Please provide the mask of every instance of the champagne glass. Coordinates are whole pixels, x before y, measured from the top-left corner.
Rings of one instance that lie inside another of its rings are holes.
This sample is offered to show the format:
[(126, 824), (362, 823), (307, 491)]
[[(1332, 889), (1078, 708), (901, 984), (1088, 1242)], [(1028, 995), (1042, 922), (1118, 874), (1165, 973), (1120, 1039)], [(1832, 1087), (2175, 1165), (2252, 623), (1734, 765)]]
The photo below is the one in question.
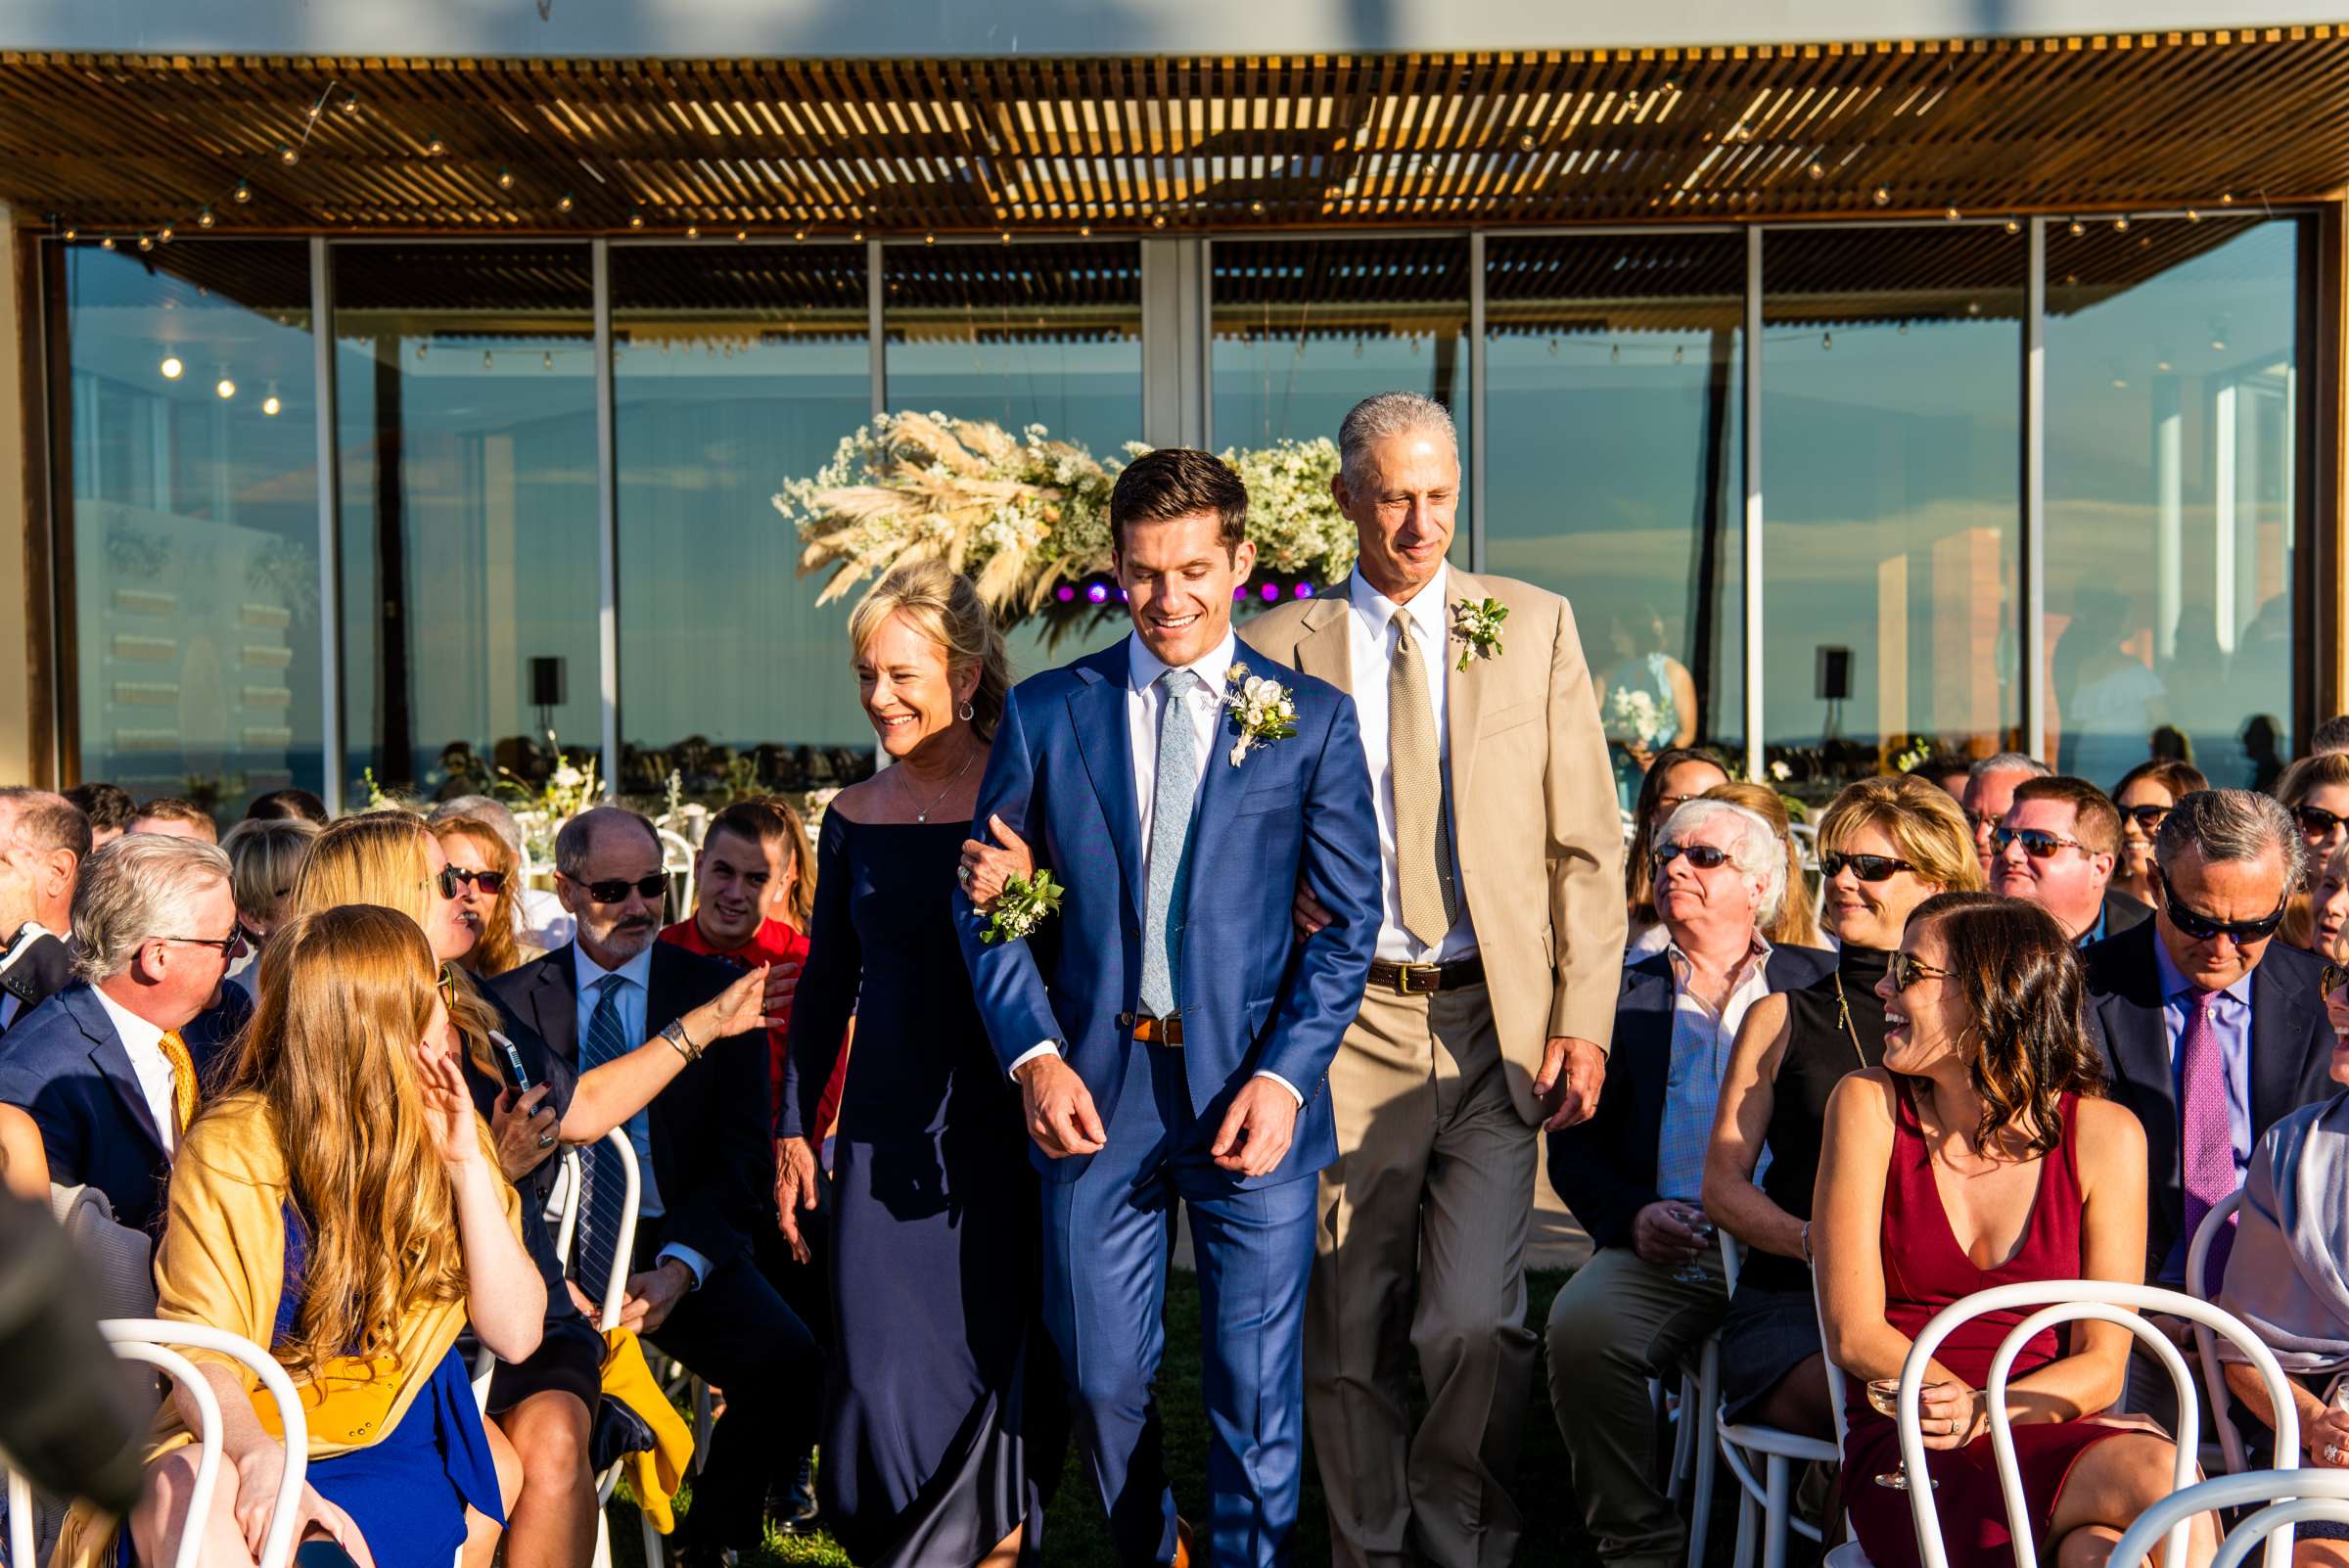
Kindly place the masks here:
[[(1867, 1380), (1865, 1390), (1868, 1403), (1879, 1414), (1898, 1420), (1900, 1379), (1896, 1377)], [(1910, 1487), (1905, 1460), (1893, 1471), (1879, 1474), (1874, 1477), (1875, 1484), (1889, 1489), (1907, 1491)], [(1939, 1483), (1927, 1476), (1928, 1487), (1937, 1488)], [(1943, 1386), (1935, 1383), (1923, 1385), (1928, 1388)]]
[[(1694, 1235), (1701, 1247), (1710, 1248), (1716, 1243), (1717, 1227), (1701, 1209), (1683, 1209), (1676, 1210), (1677, 1217)], [(1701, 1253), (1684, 1261), (1671, 1276), (1677, 1282), (1700, 1286), (1711, 1278), (1703, 1266)]]

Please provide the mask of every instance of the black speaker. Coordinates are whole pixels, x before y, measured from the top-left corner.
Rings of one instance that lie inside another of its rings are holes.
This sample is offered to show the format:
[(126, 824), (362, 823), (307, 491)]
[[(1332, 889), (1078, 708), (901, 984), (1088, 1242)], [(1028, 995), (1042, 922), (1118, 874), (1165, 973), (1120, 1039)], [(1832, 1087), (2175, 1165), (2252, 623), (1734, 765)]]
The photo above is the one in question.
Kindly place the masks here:
[(1817, 700), (1824, 702), (1840, 702), (1849, 700), (1851, 693), (1851, 649), (1847, 647), (1822, 645), (1817, 648)]
[(530, 661), (531, 705), (546, 708), (562, 706), (566, 701), (566, 660), (560, 656), (532, 657)]

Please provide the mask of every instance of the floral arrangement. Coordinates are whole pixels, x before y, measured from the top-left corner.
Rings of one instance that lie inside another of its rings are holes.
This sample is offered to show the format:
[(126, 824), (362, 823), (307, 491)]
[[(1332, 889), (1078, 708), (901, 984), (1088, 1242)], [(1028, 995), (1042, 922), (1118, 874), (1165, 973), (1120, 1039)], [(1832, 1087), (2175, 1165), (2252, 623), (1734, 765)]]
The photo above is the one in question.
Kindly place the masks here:
[[(1106, 613), (1099, 599), (1054, 595), (1055, 587), (1112, 570), (1108, 500), (1123, 461), (1097, 457), (1080, 443), (1051, 438), (1043, 426), (1030, 425), (1018, 437), (990, 422), (951, 419), (940, 412), (882, 414), (842, 440), (830, 461), (812, 477), (786, 482), (771, 503), (799, 532), (802, 574), (832, 571), (817, 602), (827, 603), (901, 565), (933, 557), (971, 576), (989, 610), (1006, 623), (1066, 602), (1082, 614)], [(1335, 583), (1353, 569), (1356, 535), (1328, 490), (1339, 464), (1335, 444), (1326, 438), (1221, 453), (1251, 493), (1250, 531), (1266, 574)], [(1149, 450), (1128, 442), (1127, 457)]]
[(982, 943), (1018, 940), (1029, 936), (1043, 920), (1059, 912), (1064, 887), (1056, 882), (1048, 869), (1039, 867), (1030, 877), (1009, 876), (990, 908), (990, 924), (982, 934)]
[(1651, 752), (1674, 732), (1658, 709), (1653, 694), (1641, 688), (1619, 686), (1610, 695), (1604, 719), (1605, 731), (1609, 739), (1631, 743)]
[(1228, 754), (1228, 763), (1237, 768), (1250, 749), (1296, 735), (1296, 710), (1292, 694), (1286, 687), (1268, 677), (1251, 675), (1245, 664), (1234, 662), (1227, 670), (1226, 680), (1229, 688), (1222, 701), (1232, 712), (1239, 734)]
[(1502, 625), (1508, 615), (1507, 607), (1488, 596), (1480, 601), (1461, 599), (1451, 603), (1452, 629), (1463, 645), (1456, 667), (1458, 672), (1466, 672), (1475, 659), (1497, 659), (1502, 650)]

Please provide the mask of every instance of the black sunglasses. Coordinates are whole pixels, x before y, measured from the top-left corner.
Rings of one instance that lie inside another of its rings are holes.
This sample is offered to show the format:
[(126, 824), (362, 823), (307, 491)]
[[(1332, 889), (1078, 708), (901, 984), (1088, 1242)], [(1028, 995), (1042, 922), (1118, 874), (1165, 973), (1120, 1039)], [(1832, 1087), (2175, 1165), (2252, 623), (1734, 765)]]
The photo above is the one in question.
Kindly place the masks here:
[(1889, 979), (1897, 992), (1906, 991), (1919, 979), (1930, 978), (1949, 978), (1953, 972), (1923, 962), (1905, 950), (1897, 950), (1889, 957), (1887, 969)]
[(647, 900), (660, 899), (668, 888), (667, 873), (655, 872), (633, 882), (622, 879), (605, 880), (587, 883), (574, 881), (574, 885), (582, 888), (592, 900), (600, 904), (618, 904), (624, 900), (631, 890)]
[(2136, 806), (2126, 806), (2118, 807), (2120, 814), (2125, 818), (2134, 820), (2142, 831), (2149, 836), (2156, 831), (2174, 807), (2167, 806), (2144, 804)]
[(2002, 853), (2011, 845), (2019, 841), (2032, 859), (2051, 858), (2061, 848), (2079, 848), (2085, 854), (2089, 853), (2086, 846), (2077, 841), (2045, 830), (2012, 828), (2003, 825), (1993, 830), (1991, 841), (1995, 851)]
[(2211, 941), (2225, 935), (2239, 946), (2264, 941), (2273, 936), (2282, 921), (2288, 901), (2288, 892), (2270, 915), (2251, 920), (2224, 921), (2194, 910), (2181, 901), (2166, 872), (2156, 869), (2164, 897), (2164, 916), (2183, 934), (2193, 941)]
[(460, 896), (462, 885), (457, 867), (444, 865), (439, 871), (426, 881), (423, 885), (437, 890), (443, 900), (453, 900)]
[(1684, 855), (1694, 867), (1707, 870), (1717, 868), (1730, 860), (1729, 853), (1718, 847), (1699, 844), (1690, 845), (1668, 844), (1655, 847), (1651, 856), (1660, 868), (1679, 856)]
[(2294, 808), (2294, 814), (2305, 835), (2322, 838), (2329, 837), (2335, 830), (2349, 825), (2349, 816), (2339, 815), (2318, 807), (2305, 805)]
[(473, 885), (484, 894), (494, 896), (500, 893), (506, 881), (507, 873), (496, 870), (477, 870), (450, 865), (447, 870), (454, 876)]
[(1822, 857), (1819, 863), (1822, 879), (1831, 881), (1848, 866), (1859, 881), (1871, 884), (1886, 881), (1898, 871), (1916, 871), (1912, 863), (1895, 857), (1861, 853), (1832, 853)]

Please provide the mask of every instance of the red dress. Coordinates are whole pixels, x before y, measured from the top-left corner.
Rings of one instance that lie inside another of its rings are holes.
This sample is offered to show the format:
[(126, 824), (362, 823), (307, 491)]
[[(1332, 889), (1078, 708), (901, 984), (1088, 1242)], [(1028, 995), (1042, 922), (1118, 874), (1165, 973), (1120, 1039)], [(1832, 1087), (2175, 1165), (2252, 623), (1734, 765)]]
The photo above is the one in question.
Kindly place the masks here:
[[(1881, 1222), (1887, 1322), (1912, 1340), (1939, 1312), (1961, 1298), (2002, 1284), (2082, 1278), (2082, 1191), (2075, 1157), (2076, 1096), (2061, 1100), (2063, 1142), (2041, 1163), (2038, 1191), (2021, 1244), (2011, 1260), (1991, 1270), (1978, 1268), (1958, 1244), (1935, 1184), (1929, 1153), (1907, 1086), (1898, 1080), (1898, 1112)], [(1916, 1568), (1920, 1561), (1908, 1494), (1876, 1485), (1873, 1478), (1901, 1463), (1895, 1423), (1867, 1406), (1864, 1382), (1846, 1377), (1848, 1424), (1842, 1478), (1846, 1505), (1859, 1541), (1876, 1568)], [(1952, 1568), (2006, 1568), (2012, 1548), (1988, 1431), (1962, 1450), (1927, 1452), (1928, 1468), (1939, 1485), (1933, 1496)], [(2093, 1420), (2016, 1425), (2012, 1432), (2035, 1542), (2044, 1554), (2051, 1549), (2048, 1524), (2070, 1467), (2089, 1448), (2123, 1431)], [(1936, 1352), (1939, 1362), (1973, 1388), (1985, 1386), (1992, 1358), (2007, 1333), (2037, 1308), (1987, 1314), (1960, 1326)], [(2017, 1356), (2010, 1376), (2017, 1379), (2058, 1356), (2055, 1330), (2037, 1335)]]

